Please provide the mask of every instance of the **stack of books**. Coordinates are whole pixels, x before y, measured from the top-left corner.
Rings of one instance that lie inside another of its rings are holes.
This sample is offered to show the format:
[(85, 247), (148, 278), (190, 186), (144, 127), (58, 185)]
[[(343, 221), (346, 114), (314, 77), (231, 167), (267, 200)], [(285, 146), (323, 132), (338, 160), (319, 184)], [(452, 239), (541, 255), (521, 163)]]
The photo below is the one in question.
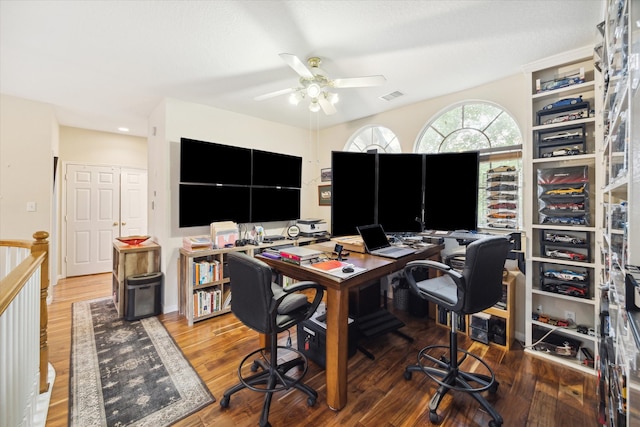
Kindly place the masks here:
[(201, 261), (192, 263), (193, 273), (193, 285), (200, 285), (217, 281), (221, 281), (220, 266), (220, 262), (217, 260), (213, 260), (211, 261)]
[(296, 246), (292, 246), (280, 250), (280, 254), (281, 260), (292, 263), (298, 265), (305, 263), (310, 263), (313, 261), (318, 259), (322, 253), (321, 251), (310, 249), (304, 247)]
[(183, 248), (189, 251), (208, 250), (213, 248), (213, 243), (210, 235), (199, 235), (197, 236), (189, 236), (183, 237)]

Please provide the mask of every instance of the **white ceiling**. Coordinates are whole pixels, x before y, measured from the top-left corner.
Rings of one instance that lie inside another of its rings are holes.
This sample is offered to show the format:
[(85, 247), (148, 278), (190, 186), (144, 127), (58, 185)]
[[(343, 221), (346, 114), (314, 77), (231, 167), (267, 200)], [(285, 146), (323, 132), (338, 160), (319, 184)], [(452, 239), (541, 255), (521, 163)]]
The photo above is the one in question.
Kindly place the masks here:
[[(363, 0), (341, 1), (76, 1), (34, 1), (0, 0), (0, 93), (53, 104), (61, 125), (113, 132), (120, 126), (129, 127), (134, 135), (146, 136), (148, 115), (167, 97), (211, 106), (303, 128), (331, 126), (500, 79), (521, 72), (524, 65), (555, 54), (597, 43), (596, 25), (602, 20), (605, 0), (573, 0), (367, 1)], [(297, 85), (298, 76), (277, 54), (292, 53), (304, 60), (310, 56), (319, 56), (330, 78), (383, 74), (387, 80), (383, 87), (339, 89), (338, 114), (311, 113), (302, 105), (294, 107), (282, 96), (258, 102), (253, 97)], [(388, 102), (378, 97), (398, 90), (405, 95)]]

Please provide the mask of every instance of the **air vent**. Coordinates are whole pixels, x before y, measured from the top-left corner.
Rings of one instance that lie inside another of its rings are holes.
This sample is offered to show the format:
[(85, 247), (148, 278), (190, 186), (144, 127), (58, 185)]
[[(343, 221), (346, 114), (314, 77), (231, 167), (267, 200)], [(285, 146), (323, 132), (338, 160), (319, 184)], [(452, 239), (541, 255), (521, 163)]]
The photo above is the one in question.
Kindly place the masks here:
[(380, 99), (383, 99), (387, 101), (390, 101), (396, 98), (404, 95), (403, 93), (398, 91), (395, 91), (380, 97)]

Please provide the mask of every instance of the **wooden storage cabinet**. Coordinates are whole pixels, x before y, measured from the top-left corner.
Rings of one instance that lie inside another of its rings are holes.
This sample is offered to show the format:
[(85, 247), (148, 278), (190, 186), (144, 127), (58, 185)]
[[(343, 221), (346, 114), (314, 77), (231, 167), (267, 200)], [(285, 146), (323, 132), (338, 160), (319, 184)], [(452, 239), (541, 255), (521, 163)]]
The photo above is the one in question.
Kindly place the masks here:
[[(538, 62), (527, 67), (531, 80), (529, 97), (531, 101), (530, 148), (524, 152), (525, 180), (531, 183), (525, 190), (528, 209), (524, 216), (527, 241), (525, 318), (525, 339), (526, 351), (537, 356), (590, 373), (595, 374), (594, 362), (599, 354), (598, 338), (588, 332), (597, 330), (599, 318), (598, 282), (594, 279), (600, 267), (596, 234), (603, 213), (597, 208), (601, 204), (599, 166), (595, 157), (602, 137), (597, 130), (596, 118), (601, 112), (600, 87), (596, 84), (601, 77), (593, 62), (593, 50), (587, 48), (574, 51)], [(563, 321), (573, 316), (576, 326), (566, 327)], [(540, 338), (550, 331), (554, 331), (540, 343)]]
[(161, 272), (160, 260), (161, 248), (157, 243), (148, 240), (138, 245), (128, 245), (116, 240), (113, 244), (113, 252), (112, 295), (119, 317), (124, 317), (125, 313), (127, 289), (126, 288), (126, 278), (132, 276), (146, 273)]

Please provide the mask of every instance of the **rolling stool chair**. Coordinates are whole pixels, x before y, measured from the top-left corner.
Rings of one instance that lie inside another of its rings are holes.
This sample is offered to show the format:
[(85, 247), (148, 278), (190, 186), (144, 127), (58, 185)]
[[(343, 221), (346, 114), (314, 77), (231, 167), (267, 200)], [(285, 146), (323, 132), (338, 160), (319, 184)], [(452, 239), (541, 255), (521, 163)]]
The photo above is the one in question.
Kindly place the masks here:
[[(307, 394), (307, 404), (313, 407), (317, 398), (317, 392), (301, 381), (308, 369), (307, 357), (297, 349), (277, 345), (277, 334), (311, 317), (315, 312), (323, 297), (324, 291), (319, 284), (307, 281), (298, 282), (286, 289), (272, 282), (272, 272), (268, 265), (257, 259), (240, 252), (232, 252), (227, 255), (230, 281), (232, 285), (231, 309), (235, 316), (248, 327), (267, 336), (269, 348), (261, 348), (247, 355), (241, 362), (238, 368), (239, 383), (225, 391), (220, 402), (221, 408), (229, 408), (231, 395), (245, 388), (266, 394), (259, 423), (260, 427), (269, 427), (268, 417), (273, 393), (289, 389), (293, 387)], [(290, 360), (278, 363), (278, 350), (296, 353), (296, 357)], [(250, 367), (252, 375), (244, 376), (243, 371), (249, 360), (257, 355)], [(307, 296), (299, 291), (309, 289), (315, 290), (312, 302), (308, 302)], [(287, 373), (295, 367), (303, 372), (295, 378)]]
[[(502, 426), (503, 418), (479, 392), (487, 390), (492, 393), (496, 392), (499, 384), (496, 380), (493, 371), (485, 361), (464, 349), (458, 349), (457, 341), (458, 317), (483, 311), (501, 300), (503, 292), (502, 282), (504, 265), (510, 248), (509, 239), (502, 237), (487, 237), (475, 241), (468, 245), (463, 270), (459, 272), (442, 263), (426, 260), (411, 261), (405, 266), (404, 273), (413, 291), (422, 298), (436, 304), (450, 313), (451, 325), (449, 346), (431, 345), (419, 350), (417, 363), (406, 367), (404, 374), (405, 380), (410, 380), (413, 371), (423, 372), (437, 383), (439, 387), (429, 403), (429, 418), (432, 423), (442, 423), (442, 417), (437, 414), (437, 409), (444, 396), (451, 390), (471, 393), (474, 399), (479, 402), (493, 419), (489, 424), (492, 427)], [(460, 366), (468, 356), (481, 364), (483, 373), (465, 372)], [(437, 277), (423, 280), (427, 269), (435, 269), (443, 274)], [(446, 350), (440, 357), (435, 357), (429, 353)]]

